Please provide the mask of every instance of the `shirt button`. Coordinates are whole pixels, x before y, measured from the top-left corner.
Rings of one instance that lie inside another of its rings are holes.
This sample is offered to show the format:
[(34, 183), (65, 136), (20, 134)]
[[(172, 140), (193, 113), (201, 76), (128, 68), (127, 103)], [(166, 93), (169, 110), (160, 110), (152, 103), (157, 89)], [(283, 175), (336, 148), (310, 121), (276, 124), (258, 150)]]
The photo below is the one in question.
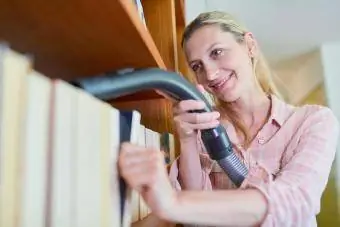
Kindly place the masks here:
[(263, 137), (259, 137), (258, 139), (258, 143), (262, 145), (263, 143), (264, 145), (265, 139)]

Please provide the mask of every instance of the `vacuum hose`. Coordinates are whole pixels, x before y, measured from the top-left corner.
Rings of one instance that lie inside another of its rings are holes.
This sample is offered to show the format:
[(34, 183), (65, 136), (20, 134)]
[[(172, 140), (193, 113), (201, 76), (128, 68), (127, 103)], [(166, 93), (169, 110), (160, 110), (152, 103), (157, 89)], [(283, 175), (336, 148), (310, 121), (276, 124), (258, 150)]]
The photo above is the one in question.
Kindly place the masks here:
[[(212, 109), (209, 103), (202, 93), (197, 90), (196, 87), (184, 78), (176, 73), (167, 71), (157, 68), (148, 68), (150, 69), (134, 70), (117, 72), (105, 74), (93, 77), (79, 79), (70, 83), (88, 92), (98, 98), (105, 101), (144, 90), (152, 89), (161, 91), (177, 100), (186, 100), (190, 99), (195, 100), (200, 100), (206, 103), (204, 110), (194, 111), (197, 112), (211, 112)], [(248, 173), (248, 170), (235, 154), (232, 149), (232, 145), (224, 127), (220, 125), (215, 128), (202, 130), (201, 131), (201, 137), (207, 151), (211, 159), (216, 160), (217, 162), (234, 184), (238, 187), (241, 185)]]

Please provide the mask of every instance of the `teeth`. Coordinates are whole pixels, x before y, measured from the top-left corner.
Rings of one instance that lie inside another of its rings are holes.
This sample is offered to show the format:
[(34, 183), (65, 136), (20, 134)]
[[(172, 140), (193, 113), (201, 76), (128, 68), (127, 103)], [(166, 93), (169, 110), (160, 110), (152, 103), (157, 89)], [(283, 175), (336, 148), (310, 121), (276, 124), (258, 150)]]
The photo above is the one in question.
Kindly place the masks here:
[(219, 87), (224, 84), (227, 80), (227, 78), (224, 79), (224, 80), (220, 82), (216, 85), (215, 86), (215, 87)]
[(222, 86), (225, 82), (229, 80), (233, 74), (232, 72), (231, 74), (230, 74), (225, 78), (221, 81), (215, 84), (209, 86), (212, 87), (213, 89), (217, 89)]
[(224, 79), (220, 82), (212, 86), (212, 87), (216, 88), (215, 89), (220, 87), (221, 86), (228, 80), (229, 80), (233, 73), (230, 73), (232, 74), (228, 74), (230, 75)]

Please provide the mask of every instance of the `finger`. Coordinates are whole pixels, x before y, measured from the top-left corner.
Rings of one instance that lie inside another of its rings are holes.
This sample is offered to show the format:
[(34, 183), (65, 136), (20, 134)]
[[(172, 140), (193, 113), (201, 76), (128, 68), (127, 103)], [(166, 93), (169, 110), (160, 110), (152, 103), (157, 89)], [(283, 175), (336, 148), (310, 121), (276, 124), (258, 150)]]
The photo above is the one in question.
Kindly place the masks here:
[(138, 163), (147, 161), (150, 157), (148, 153), (151, 153), (149, 152), (142, 152), (146, 150), (146, 148), (142, 149), (142, 148), (135, 145), (125, 143), (121, 145), (121, 148), (118, 160), (118, 166), (121, 171), (122, 171)]
[(120, 156), (120, 167), (123, 168), (127, 169), (128, 168), (133, 168), (134, 166), (147, 165), (153, 157), (152, 156), (151, 152), (136, 152), (132, 153), (126, 152), (128, 153), (122, 153)]
[(121, 155), (119, 165), (120, 172), (124, 175), (129, 173), (130, 172), (143, 172), (150, 166), (154, 165), (153, 162), (155, 162), (154, 159), (154, 154), (149, 154), (145, 152), (141, 152), (143, 153), (136, 153), (132, 154), (128, 153), (123, 155)]
[(214, 112), (195, 113), (184, 113), (175, 117), (174, 120), (178, 122), (185, 122), (194, 124), (205, 123), (210, 122), (216, 120), (220, 117), (220, 113), (216, 111), (212, 111)]
[(120, 147), (120, 155), (135, 154), (135, 153), (148, 152), (153, 152), (155, 149), (152, 147), (147, 147), (136, 144), (134, 144), (127, 142), (123, 142)]
[(162, 154), (158, 150), (158, 153), (155, 152), (150, 154), (148, 159), (143, 159), (143, 161), (137, 162), (132, 165), (126, 164), (128, 165), (123, 164), (121, 170), (121, 174), (131, 186), (136, 188), (144, 186), (151, 186), (157, 179), (164, 170), (164, 164), (161, 160)]
[(197, 83), (196, 87), (201, 93), (205, 92), (205, 90), (203, 86), (204, 85), (198, 84)]
[(147, 165), (149, 161), (151, 158), (149, 155), (145, 154), (143, 154), (144, 152), (140, 154), (127, 154), (122, 157), (122, 161), (121, 161), (124, 168), (131, 168), (135, 166), (142, 165)]
[(216, 120), (209, 122), (205, 123), (195, 124), (188, 123), (184, 123), (180, 126), (180, 130), (187, 136), (192, 136), (196, 135), (193, 133), (198, 130), (210, 129), (213, 128), (217, 127), (220, 123), (218, 120)]
[(123, 151), (132, 152), (142, 151), (148, 149), (143, 146), (136, 144), (135, 144), (128, 142), (124, 142), (122, 143), (121, 144), (121, 148)]
[(147, 166), (143, 169), (137, 170), (138, 171), (132, 170), (132, 169), (127, 172), (124, 173), (124, 175), (122, 174), (123, 177), (129, 186), (135, 189), (139, 190), (144, 187), (152, 187), (155, 181), (155, 176), (154, 172), (155, 172), (154, 168), (150, 167), (151, 166)]
[(191, 110), (201, 110), (206, 106), (204, 102), (199, 100), (184, 100), (180, 102), (179, 101), (178, 105), (174, 106), (174, 108), (173, 110), (175, 114), (179, 114), (187, 112)]
[[(155, 174), (156, 169), (158, 168), (158, 164), (156, 162), (152, 162), (148, 161), (149, 162), (141, 162), (134, 164), (136, 165), (126, 166), (125, 165), (121, 172), (123, 176), (132, 176), (133, 178), (137, 178), (137, 176), (139, 176), (146, 175), (151, 177), (151, 176)], [(133, 180), (137, 180), (139, 179), (135, 179)]]
[(217, 120), (214, 121), (206, 123), (196, 124), (195, 124), (191, 126), (193, 129), (200, 130), (209, 129), (217, 127), (217, 126), (221, 123)]
[(132, 150), (126, 148), (134, 145), (123, 145), (122, 148), (121, 153), (119, 159), (119, 164), (121, 168), (130, 168), (141, 165), (147, 165), (153, 162), (161, 161), (159, 160), (162, 159), (158, 156), (162, 155), (160, 151), (156, 149), (155, 150), (151, 148), (150, 149), (137, 147), (134, 151), (130, 151)]

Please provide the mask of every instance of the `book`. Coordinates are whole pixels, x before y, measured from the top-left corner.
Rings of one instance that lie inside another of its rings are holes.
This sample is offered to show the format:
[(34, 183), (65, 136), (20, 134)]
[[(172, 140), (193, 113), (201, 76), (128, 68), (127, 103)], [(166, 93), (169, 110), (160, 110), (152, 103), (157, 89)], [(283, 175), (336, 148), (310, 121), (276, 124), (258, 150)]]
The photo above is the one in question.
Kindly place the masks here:
[[(134, 144), (138, 144), (140, 128), (141, 115), (136, 109), (131, 111), (120, 111), (120, 143), (129, 142)], [(120, 203), (121, 223), (122, 227), (129, 227), (132, 221), (131, 206), (131, 194), (132, 194), (131, 190), (121, 176), (119, 176), (120, 199)]]
[[(142, 208), (141, 200), (141, 196), (138, 191), (132, 190), (131, 200), (132, 214), (132, 223), (133, 223), (137, 222), (143, 218), (140, 217), (142, 217), (140, 212)], [(140, 124), (139, 134), (138, 139), (138, 145), (142, 147), (145, 147), (145, 126), (142, 124)]]
[(20, 154), (21, 159), (18, 164), (21, 171), (21, 177), (18, 178), (20, 182), (21, 189), (17, 197), (21, 200), (18, 222), (20, 227), (29, 227), (33, 226), (38, 227), (45, 227), (45, 211), (47, 191), (47, 161), (49, 145), (49, 135), (50, 127), (49, 122), (50, 116), (52, 84), (50, 80), (32, 69), (31, 71), (26, 77), (26, 94), (22, 97), (26, 102), (23, 120), (21, 128), (22, 139)]
[[(108, 207), (109, 205), (109, 212), (104, 214), (103, 218), (109, 219), (109, 227), (121, 226), (121, 206), (119, 178), (118, 168), (118, 159), (120, 148), (120, 111), (114, 108), (111, 108), (110, 113), (110, 128), (111, 132), (108, 138), (110, 141), (110, 146), (109, 148), (111, 152), (109, 152), (109, 169), (107, 170), (109, 175), (109, 181), (110, 187), (106, 193), (109, 193), (110, 197)], [(105, 217), (106, 214), (109, 217)]]
[(0, 44), (0, 226), (17, 227), (84, 227), (88, 226), (113, 227), (126, 227), (137, 221), (141, 220), (151, 212), (138, 192), (129, 188), (119, 174), (118, 167), (118, 161), (121, 143), (128, 142), (145, 147), (153, 147), (160, 150), (160, 133), (152, 130), (141, 124), (142, 114), (136, 110), (125, 111), (117, 109), (80, 88), (60, 79), (52, 79), (42, 74), (34, 69), (34, 62), (26, 56), (14, 51), (7, 46)]
[(174, 138), (173, 134), (172, 134), (168, 132), (162, 132), (160, 138), (160, 150), (164, 152), (165, 160), (166, 165), (171, 165), (171, 164), (175, 159), (175, 149)]
[(26, 77), (31, 70), (32, 64), (31, 60), (26, 56), (12, 50), (7, 45), (1, 45), (0, 48), (0, 72), (1, 84), (0, 91), (1, 95), (0, 144), (0, 219), (0, 226), (12, 227), (17, 226), (18, 222), (17, 218), (20, 214), (21, 199), (19, 195), (21, 184), (21, 177), (20, 164), (22, 160), (21, 156), (21, 152), (23, 140), (23, 124), (25, 116), (26, 100), (23, 98), (26, 94)]

